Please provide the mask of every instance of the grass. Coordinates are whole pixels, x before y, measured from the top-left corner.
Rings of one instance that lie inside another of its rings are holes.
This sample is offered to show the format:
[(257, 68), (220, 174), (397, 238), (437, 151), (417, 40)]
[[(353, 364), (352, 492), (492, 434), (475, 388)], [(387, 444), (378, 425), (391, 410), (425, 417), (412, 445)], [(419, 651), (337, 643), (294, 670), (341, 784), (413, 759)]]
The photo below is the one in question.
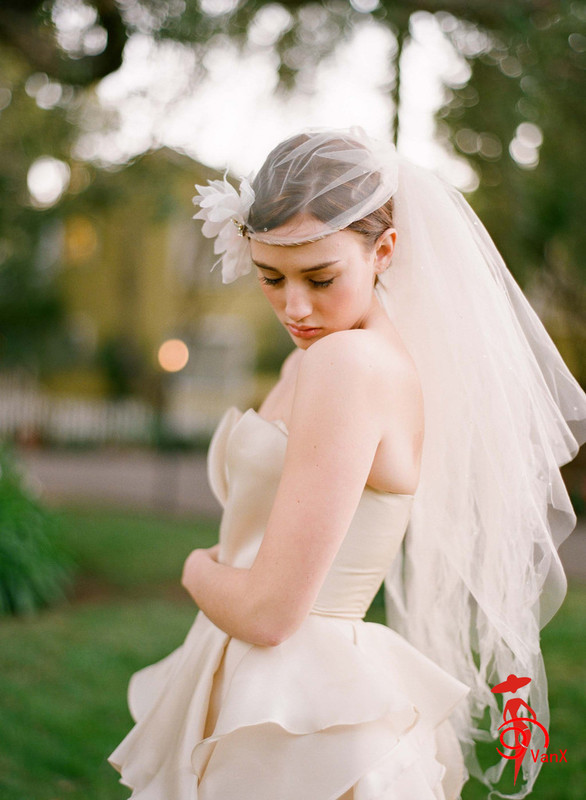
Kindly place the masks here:
[(47, 613), (35, 620), (4, 623), (0, 627), (1, 678), (0, 761), (0, 796), (5, 800), (115, 800), (128, 797), (128, 791), (117, 784), (117, 775), (104, 760), (131, 726), (125, 698), (128, 679), (132, 672), (164, 655), (180, 643), (194, 615), (194, 608), (187, 603), (181, 606), (163, 600), (106, 603)]
[[(183, 560), (191, 548), (213, 544), (217, 536), (216, 523), (160, 519), (137, 515), (68, 509), (63, 515), (63, 540), (80, 565), (83, 573), (81, 600), (26, 619), (8, 619), (0, 622), (0, 799), (5, 800), (124, 800), (129, 791), (117, 783), (117, 775), (104, 760), (132, 726), (125, 699), (128, 680), (133, 671), (162, 657), (180, 644), (194, 618), (195, 609), (188, 597), (176, 588)], [(551, 726), (551, 752), (568, 747), (568, 764), (545, 764), (532, 797), (541, 800), (581, 800), (586, 786), (586, 769), (582, 755), (586, 741), (586, 643), (582, 634), (586, 586), (573, 585), (563, 608), (543, 634), (543, 647), (550, 680)], [(462, 800), (486, 799), (486, 789), (469, 781)], [(371, 621), (384, 621), (380, 594), (366, 617)]]
[[(586, 584), (572, 583), (562, 608), (542, 633), (542, 649), (548, 677), (550, 713), (550, 744), (548, 752), (555, 753), (567, 748), (567, 763), (544, 764), (531, 795), (532, 800), (583, 800), (586, 794), (586, 762), (584, 755), (586, 744), (586, 639), (584, 635), (584, 610), (586, 606)], [(473, 779), (467, 783), (461, 800), (486, 800), (487, 789)], [(513, 762), (507, 766), (500, 784), (502, 791), (513, 792)], [(483, 751), (491, 750), (489, 763), (495, 763), (493, 746), (484, 745)]]
[(82, 572), (113, 588), (128, 589), (150, 587), (178, 580), (183, 562), (190, 551), (198, 547), (209, 547), (217, 541), (218, 525), (215, 521), (160, 518), (145, 515), (106, 511), (92, 511), (84, 509), (69, 509), (63, 516), (62, 541), (66, 548), (72, 553)]

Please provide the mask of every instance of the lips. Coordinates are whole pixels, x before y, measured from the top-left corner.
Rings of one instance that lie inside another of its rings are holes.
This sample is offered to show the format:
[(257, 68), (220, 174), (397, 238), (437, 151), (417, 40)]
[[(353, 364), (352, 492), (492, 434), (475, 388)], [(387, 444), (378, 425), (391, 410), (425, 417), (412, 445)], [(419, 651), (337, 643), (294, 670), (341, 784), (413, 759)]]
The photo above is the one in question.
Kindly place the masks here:
[(312, 327), (300, 327), (289, 324), (287, 324), (288, 330), (295, 336), (301, 338), (310, 338), (318, 333), (320, 329)]

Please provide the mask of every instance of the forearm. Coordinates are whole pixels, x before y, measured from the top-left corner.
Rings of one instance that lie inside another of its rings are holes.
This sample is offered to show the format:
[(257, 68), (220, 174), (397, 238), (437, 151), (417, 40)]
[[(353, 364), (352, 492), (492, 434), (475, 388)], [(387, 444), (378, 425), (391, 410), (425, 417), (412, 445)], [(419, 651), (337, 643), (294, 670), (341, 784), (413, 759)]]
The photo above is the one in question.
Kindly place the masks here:
[(262, 608), (251, 580), (251, 569), (237, 568), (219, 563), (203, 550), (193, 552), (187, 560), (184, 569), (182, 583), (203, 613), (218, 627), (231, 636), (258, 645), (270, 645), (275, 643), (263, 620)]

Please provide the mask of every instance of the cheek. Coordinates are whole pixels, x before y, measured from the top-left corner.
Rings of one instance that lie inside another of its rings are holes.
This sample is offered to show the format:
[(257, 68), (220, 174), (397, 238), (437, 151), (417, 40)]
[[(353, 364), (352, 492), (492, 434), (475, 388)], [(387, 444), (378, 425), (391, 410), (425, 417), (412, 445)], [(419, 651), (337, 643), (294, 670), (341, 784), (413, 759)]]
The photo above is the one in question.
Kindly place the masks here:
[(373, 289), (365, 279), (356, 279), (354, 280), (341, 282), (337, 287), (335, 283), (331, 288), (335, 290), (329, 295), (327, 300), (328, 306), (328, 311), (337, 319), (344, 323), (348, 323), (348, 319), (363, 313), (365, 305), (369, 303)]
[(356, 305), (357, 301), (359, 301), (363, 293), (363, 288), (359, 282), (347, 282), (345, 281), (336, 287), (335, 285), (331, 288), (335, 289), (328, 298), (333, 306), (341, 311), (349, 309)]

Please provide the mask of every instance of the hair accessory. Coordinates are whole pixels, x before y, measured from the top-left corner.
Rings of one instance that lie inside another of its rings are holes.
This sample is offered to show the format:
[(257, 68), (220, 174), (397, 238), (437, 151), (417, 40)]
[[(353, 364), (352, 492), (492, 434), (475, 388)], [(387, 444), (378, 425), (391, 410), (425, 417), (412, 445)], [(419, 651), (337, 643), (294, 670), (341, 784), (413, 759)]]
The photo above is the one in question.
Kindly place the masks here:
[(248, 233), (248, 229), (246, 224), (238, 222), (236, 219), (232, 218), (232, 221), (236, 226), (238, 234), (241, 237), (246, 237)]
[[(193, 218), (204, 220), (203, 235), (209, 238), (217, 237), (213, 251), (221, 254), (223, 282), (228, 283), (250, 271), (251, 263), (243, 238), (253, 239), (267, 244), (294, 245), (320, 240), (366, 217), (384, 205), (397, 192), (399, 175), (399, 158), (392, 143), (373, 139), (358, 125), (347, 130), (312, 128), (280, 144), (271, 152), (251, 184), (245, 178), (240, 184), (240, 195), (225, 179), (210, 181), (207, 187), (195, 186), (201, 193), (192, 200), (202, 208)], [(265, 215), (268, 207), (275, 212), (268, 225)], [(300, 216), (311, 217), (311, 227), (304, 226)], [(279, 205), (287, 209), (286, 219), (280, 219)], [(342, 204), (336, 200), (341, 190), (343, 198)], [(231, 219), (236, 229), (227, 224)]]
[(241, 180), (239, 192), (225, 179), (209, 181), (207, 186), (195, 185), (200, 194), (193, 197), (193, 203), (200, 205), (200, 211), (192, 218), (204, 220), (201, 233), (208, 238), (215, 238), (214, 252), (221, 257), (214, 263), (212, 270), (222, 262), (222, 283), (230, 283), (251, 270), (251, 264), (248, 244), (246, 240), (248, 231), (246, 222), (250, 208), (254, 201), (255, 193), (246, 177)]

